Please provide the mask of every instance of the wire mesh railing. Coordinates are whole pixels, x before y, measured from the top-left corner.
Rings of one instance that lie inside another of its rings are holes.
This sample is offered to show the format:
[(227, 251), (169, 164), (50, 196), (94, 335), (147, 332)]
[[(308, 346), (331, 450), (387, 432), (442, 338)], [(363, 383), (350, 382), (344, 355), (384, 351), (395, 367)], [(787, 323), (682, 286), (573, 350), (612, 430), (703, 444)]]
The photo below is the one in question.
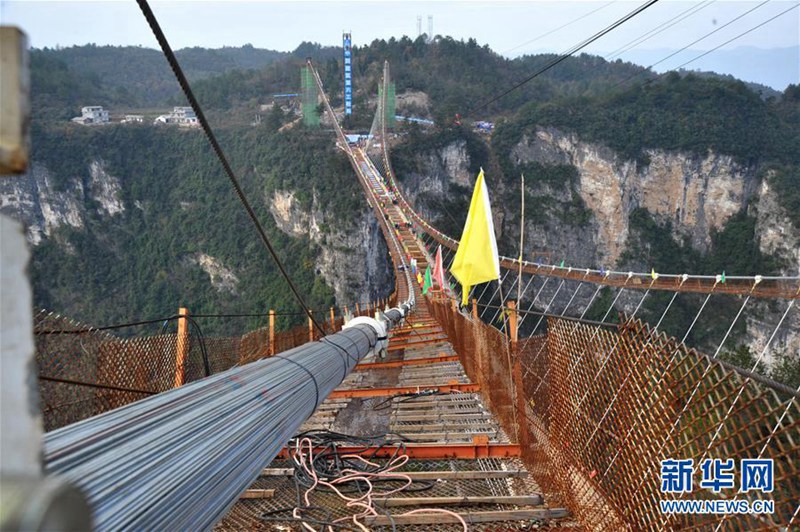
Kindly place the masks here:
[[(242, 335), (205, 337), (199, 328), (189, 327), (183, 340), (179, 333), (165, 331), (168, 325), (183, 318), (194, 320), (215, 317), (211, 315), (193, 317), (177, 315), (162, 319), (100, 329), (86, 326), (54, 313), (42, 311), (33, 318), (40, 400), (45, 431), (50, 431), (88, 418), (222, 371), (288, 350), (320, 337), (320, 333), (306, 323), (284, 330), (276, 330), (268, 325), (256, 328)], [(343, 314), (370, 315), (387, 303), (383, 302), (358, 305), (336, 313), (331, 308), (329, 317), (322, 322), (326, 334), (341, 330), (344, 320)]]
[[(551, 501), (566, 505), (583, 525), (593, 529), (791, 529), (800, 523), (796, 514), (800, 495), (800, 413), (798, 391), (711, 358), (635, 319), (623, 316), (618, 324), (606, 325), (548, 315), (546, 332), (513, 343), (501, 331), (455, 309), (449, 300), (430, 300), (433, 313), (448, 334), (471, 380), (481, 385), (482, 394), (508, 434), (517, 435), (527, 467)], [(733, 460), (736, 488), (740, 487), (742, 460), (772, 460), (773, 490), (716, 489), (700, 478), (703, 461)], [(756, 508), (760, 500), (774, 505), (773, 512), (723, 514), (663, 512), (662, 501), (698, 500), (746, 502), (748, 508)], [(692, 461), (693, 489), (679, 492), (662, 491), (665, 473), (661, 460)]]

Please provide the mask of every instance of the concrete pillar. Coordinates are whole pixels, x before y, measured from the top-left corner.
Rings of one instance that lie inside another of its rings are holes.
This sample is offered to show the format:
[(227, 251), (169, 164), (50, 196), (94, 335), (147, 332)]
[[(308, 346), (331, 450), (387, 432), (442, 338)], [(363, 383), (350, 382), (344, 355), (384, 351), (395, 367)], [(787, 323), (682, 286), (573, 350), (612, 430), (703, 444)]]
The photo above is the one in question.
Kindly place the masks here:
[(41, 459), (43, 427), (39, 404), (39, 391), (33, 338), (32, 295), (26, 272), (29, 255), (21, 225), (0, 215), (0, 450), (0, 498), (2, 505), (0, 516), (0, 530), (9, 531), (50, 530), (54, 531), (91, 530), (91, 512), (85, 497), (78, 489), (59, 478), (43, 476)]
[(29, 258), (22, 227), (17, 223), (4, 216), (0, 216), (0, 369), (0, 411), (3, 415), (0, 419), (0, 470), (5, 475), (41, 475), (40, 451), (43, 430), (39, 404), (38, 384), (34, 357), (32, 292), (25, 272)]

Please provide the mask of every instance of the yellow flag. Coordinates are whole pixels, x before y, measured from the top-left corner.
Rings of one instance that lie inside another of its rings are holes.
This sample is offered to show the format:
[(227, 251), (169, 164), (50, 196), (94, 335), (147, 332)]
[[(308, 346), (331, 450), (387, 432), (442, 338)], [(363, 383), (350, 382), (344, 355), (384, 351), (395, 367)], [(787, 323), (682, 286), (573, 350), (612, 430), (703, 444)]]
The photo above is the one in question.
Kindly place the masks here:
[(491, 209), (488, 191), (484, 181), (483, 169), (481, 169), (476, 182), (462, 236), (450, 271), (462, 285), (462, 305), (467, 305), (471, 287), (480, 283), (499, 279), (500, 275), (499, 260), (491, 213)]

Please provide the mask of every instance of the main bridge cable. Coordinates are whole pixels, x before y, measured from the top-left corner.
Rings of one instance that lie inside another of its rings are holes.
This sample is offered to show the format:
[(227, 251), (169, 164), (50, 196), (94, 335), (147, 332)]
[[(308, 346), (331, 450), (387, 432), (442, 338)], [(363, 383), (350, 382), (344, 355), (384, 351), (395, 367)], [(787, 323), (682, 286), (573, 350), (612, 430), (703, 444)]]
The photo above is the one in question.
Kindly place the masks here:
[(504, 51), (502, 54), (503, 55), (538, 41), (571, 25), (615, 3), (617, 0), (613, 0), (591, 11), (588, 12), (577, 18), (575, 18), (564, 24), (534, 38)]
[(796, 4), (791, 7), (766, 20), (755, 26), (718, 45), (711, 49), (706, 51), (699, 55), (673, 68), (672, 70), (677, 70), (705, 56), (730, 43), (755, 30), (763, 26), (788, 12), (793, 9), (800, 7), (800, 4)]
[(571, 48), (536, 71), (526, 78), (518, 82), (513, 86), (491, 99), (467, 110), (464, 114), (466, 116), (473, 114), (477, 111), (484, 109), (552, 68), (621, 25), (647, 9), (660, 0), (648, 0), (647, 2), (613, 23), (599, 32)]
[(137, 3), (142, 11), (182, 89), (219, 161), (222, 165), (236, 193), (257, 231), (264, 245), (269, 252), (293, 294), (309, 319), (322, 336), (327, 335), (315, 318), (297, 289), (272, 245), (240, 185), (197, 100), (182, 69), (161, 28), (147, 0), (137, 0)]
[(665, 31), (675, 25), (692, 16), (713, 4), (717, 0), (705, 0), (697, 4), (693, 4), (687, 9), (628, 42), (610, 53), (604, 60), (610, 62), (636, 47)]
[[(645, 70), (635, 73), (614, 85), (612, 89), (624, 84), (633, 79), (639, 76), (644, 72), (650, 72), (653, 67), (669, 59), (718, 32), (768, 3), (771, 0), (765, 0), (755, 6), (737, 16), (721, 26), (707, 33), (676, 51), (671, 53), (665, 57), (646, 67)], [(796, 5), (785, 11), (745, 32), (747, 33), (761, 26), (794, 8)], [(744, 33), (732, 39), (733, 40), (745, 34)], [(720, 47), (727, 43), (720, 44)], [(710, 50), (706, 53), (709, 53), (714, 50)]]

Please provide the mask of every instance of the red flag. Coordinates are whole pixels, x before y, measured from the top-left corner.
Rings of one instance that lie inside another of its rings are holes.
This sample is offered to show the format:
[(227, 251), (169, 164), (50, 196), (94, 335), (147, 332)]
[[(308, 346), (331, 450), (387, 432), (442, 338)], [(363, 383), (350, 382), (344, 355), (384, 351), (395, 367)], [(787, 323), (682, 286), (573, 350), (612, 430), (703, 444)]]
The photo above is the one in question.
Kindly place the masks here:
[(437, 249), (435, 260), (435, 264), (433, 272), (433, 279), (435, 283), (437, 283), (440, 290), (444, 290), (445, 286), (444, 275), (444, 270), (442, 260), (442, 250), (440, 244)]

